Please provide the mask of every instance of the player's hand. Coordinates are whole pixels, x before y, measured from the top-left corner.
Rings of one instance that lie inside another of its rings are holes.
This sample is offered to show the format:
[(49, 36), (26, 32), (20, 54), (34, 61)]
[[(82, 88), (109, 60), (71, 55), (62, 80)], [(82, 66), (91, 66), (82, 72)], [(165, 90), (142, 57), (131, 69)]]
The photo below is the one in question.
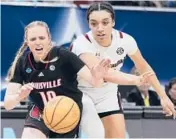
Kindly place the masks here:
[(91, 69), (91, 72), (94, 78), (96, 78), (98, 80), (103, 78), (106, 73), (107, 75), (108, 69), (109, 71), (111, 61), (108, 59), (102, 59), (100, 62)]
[(24, 85), (20, 88), (18, 96), (18, 98), (20, 101), (24, 99), (29, 96), (29, 95), (33, 89), (34, 87), (33, 83), (29, 83)]
[(165, 96), (165, 97), (160, 99), (161, 104), (163, 109), (163, 113), (167, 115), (165, 116), (173, 116), (174, 120), (176, 117), (176, 111), (174, 107), (174, 105), (168, 97), (169, 96)]
[(151, 71), (149, 71), (142, 74), (143, 75), (138, 76), (135, 82), (136, 87), (137, 86), (140, 86), (145, 84), (148, 83), (149, 77), (155, 74)]

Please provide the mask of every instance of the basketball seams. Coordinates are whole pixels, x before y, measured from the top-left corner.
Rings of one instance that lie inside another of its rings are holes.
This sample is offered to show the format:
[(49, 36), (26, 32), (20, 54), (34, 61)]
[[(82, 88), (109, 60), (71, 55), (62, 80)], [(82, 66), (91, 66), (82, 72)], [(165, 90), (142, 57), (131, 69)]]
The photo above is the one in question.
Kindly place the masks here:
[(50, 127), (53, 128), (57, 126), (65, 119), (72, 109), (74, 105), (74, 103), (73, 103), (70, 109), (67, 113), (56, 125)]
[[(56, 131), (61, 130), (65, 128), (68, 128), (78, 122), (79, 122), (79, 119), (77, 120), (70, 125), (62, 128), (57, 129)], [(72, 128), (72, 130), (73, 130), (73, 129)]]
[(47, 109), (44, 109), (44, 113), (47, 124), (49, 123), (49, 121), (47, 117), (46, 110)]
[[(58, 99), (56, 98), (53, 103), (48, 103), (44, 109), (43, 114), (43, 118), (46, 126), (52, 131), (59, 134), (67, 133), (71, 131), (75, 128), (76, 128), (80, 120), (80, 112), (79, 107), (76, 102), (72, 99), (68, 97), (62, 96), (58, 96)], [(51, 104), (54, 106), (50, 107)], [(65, 105), (67, 106), (65, 108), (64, 105)], [(62, 107), (61, 108), (61, 109), (58, 108)], [(67, 105), (65, 104), (69, 104)]]
[(53, 120), (54, 114), (57, 107), (63, 98), (63, 96), (57, 103), (53, 111), (52, 118), (51, 117), (51, 122), (49, 124), (52, 128), (51, 124)]

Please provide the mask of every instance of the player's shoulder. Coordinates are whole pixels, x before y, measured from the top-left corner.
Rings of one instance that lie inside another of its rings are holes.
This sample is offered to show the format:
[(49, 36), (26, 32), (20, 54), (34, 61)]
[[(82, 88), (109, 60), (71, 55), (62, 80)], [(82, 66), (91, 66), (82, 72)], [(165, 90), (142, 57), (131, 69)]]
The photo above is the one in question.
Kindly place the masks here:
[(67, 57), (67, 56), (72, 54), (72, 52), (67, 48), (63, 46), (60, 46), (55, 48), (57, 52), (57, 55), (63, 57)]
[(59, 54), (64, 54), (68, 52), (69, 52), (69, 50), (63, 46), (55, 46), (53, 49), (54, 52), (58, 52), (56, 53), (58, 54), (61, 55)]
[(80, 35), (75, 39), (73, 43), (74, 45), (79, 44), (84, 44), (84, 46), (87, 42), (87, 44), (92, 42), (90, 41), (89, 36), (89, 32), (86, 33), (81, 35)]
[(134, 37), (128, 33), (115, 29), (113, 29), (113, 31), (116, 35), (118, 38), (125, 40), (134, 40)]

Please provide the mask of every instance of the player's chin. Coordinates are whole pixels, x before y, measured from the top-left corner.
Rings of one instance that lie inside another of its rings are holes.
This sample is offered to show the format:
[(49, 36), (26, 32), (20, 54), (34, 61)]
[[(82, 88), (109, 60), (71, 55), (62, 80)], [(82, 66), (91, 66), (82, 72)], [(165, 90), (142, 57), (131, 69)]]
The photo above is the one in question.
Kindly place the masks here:
[(43, 54), (43, 50), (41, 51), (35, 51), (35, 55), (40, 56), (44, 55)]
[(97, 37), (99, 41), (104, 41), (106, 38), (103, 36), (99, 36)]

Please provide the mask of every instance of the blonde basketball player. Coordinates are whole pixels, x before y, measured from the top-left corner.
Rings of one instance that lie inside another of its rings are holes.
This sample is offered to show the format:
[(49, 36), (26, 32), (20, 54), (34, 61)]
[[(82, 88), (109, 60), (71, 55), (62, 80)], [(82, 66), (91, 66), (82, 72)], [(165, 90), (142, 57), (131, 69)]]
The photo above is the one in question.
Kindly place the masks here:
[[(48, 101), (49, 101), (57, 96), (66, 96), (73, 99), (78, 106), (80, 113), (80, 118), (82, 111), (82, 93), (77, 87), (77, 75), (82, 76), (86, 80), (93, 85), (98, 86), (103, 83), (103, 76), (108, 69), (110, 61), (107, 59), (103, 60), (90, 71), (85, 65), (76, 55), (65, 49), (60, 47), (56, 47), (52, 46), (50, 32), (48, 27), (46, 23), (41, 21), (34, 21), (25, 27), (24, 42), (20, 48), (16, 56), (8, 74), (9, 84), (7, 85), (7, 89), (5, 97), (4, 105), (7, 110), (11, 110), (21, 101), (30, 95), (31, 101), (35, 104), (30, 107), (25, 121), (23, 133), (21, 138), (76, 138), (79, 130), (79, 122), (75, 128), (67, 133), (58, 133), (51, 131), (51, 129), (47, 127), (42, 118), (43, 110)], [(29, 47), (30, 51), (24, 52)], [(66, 124), (63, 129), (69, 127)]]
[[(175, 118), (176, 112), (173, 104), (167, 96), (165, 92), (162, 88), (155, 74), (151, 67), (146, 61), (143, 57), (133, 37), (126, 33), (117, 30), (113, 28), (115, 24), (115, 16), (113, 8), (109, 3), (103, 2), (97, 2), (99, 3), (94, 3), (88, 8), (87, 13), (87, 20), (89, 25), (90, 31), (76, 39), (71, 47), (72, 52), (78, 55), (86, 64), (90, 69), (103, 57), (109, 57), (111, 61), (111, 65), (112, 69), (116, 70), (116, 74), (120, 70), (123, 64), (124, 59), (128, 55), (134, 63), (137, 68), (140, 72), (142, 74), (149, 71), (153, 71), (153, 76), (149, 77), (149, 81), (157, 93), (160, 98), (163, 109), (167, 116), (173, 115)], [(105, 83), (104, 87), (96, 89), (91, 86), (85, 82), (82, 78), (78, 78), (79, 83), (78, 88), (83, 92), (91, 98), (100, 117), (104, 126), (105, 130), (105, 138), (125, 138), (125, 122), (120, 101), (119, 96), (117, 97), (117, 81), (117, 77), (115, 73), (111, 74), (109, 72), (109, 76), (105, 75), (104, 78), (109, 83)], [(85, 134), (92, 134), (86, 129), (93, 127), (87, 122), (82, 120), (82, 127)], [(93, 133), (91, 137), (94, 137)], [(84, 111), (83, 116), (84, 118)]]

